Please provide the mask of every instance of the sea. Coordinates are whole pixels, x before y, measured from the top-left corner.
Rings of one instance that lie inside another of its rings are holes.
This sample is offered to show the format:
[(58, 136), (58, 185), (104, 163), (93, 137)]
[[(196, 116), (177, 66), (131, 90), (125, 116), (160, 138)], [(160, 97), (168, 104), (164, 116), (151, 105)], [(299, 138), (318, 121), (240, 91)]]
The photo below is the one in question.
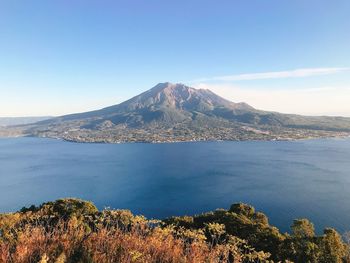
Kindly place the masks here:
[(342, 233), (350, 230), (350, 139), (322, 139), (291, 141), (198, 142), (153, 144), (135, 143), (115, 144), (75, 143), (52, 139), (24, 137), (26, 138), (0, 138), (0, 212), (10, 212), (19, 210), (23, 207), (67, 197), (74, 197), (91, 201), (99, 208), (127, 209), (150, 218), (162, 219), (170, 216), (191, 215), (199, 214), (220, 208), (228, 209), (231, 204), (241, 202), (249, 204), (267, 215), (271, 224), (277, 227), (283, 232), (289, 232), (293, 219), (306, 218), (312, 221), (320, 234), (325, 227), (333, 227)]

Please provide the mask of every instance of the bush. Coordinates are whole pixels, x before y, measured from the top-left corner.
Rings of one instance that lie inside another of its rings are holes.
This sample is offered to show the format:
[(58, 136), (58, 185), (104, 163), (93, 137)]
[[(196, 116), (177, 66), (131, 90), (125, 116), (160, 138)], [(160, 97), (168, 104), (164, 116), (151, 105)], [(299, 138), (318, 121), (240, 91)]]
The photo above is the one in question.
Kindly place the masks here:
[(233, 204), (229, 210), (222, 209), (196, 216), (175, 217), (162, 221), (148, 220), (142, 216), (135, 216), (128, 210), (105, 210), (101, 212), (90, 202), (77, 199), (61, 199), (56, 201), (45, 203), (41, 206), (24, 209), (17, 213), (0, 215), (0, 262), (17, 263), (39, 262), (44, 263), (83, 262), (92, 263), (117, 262), (124, 263), (128, 262), (191, 263), (223, 263), (276, 262), (303, 262), (335, 263), (348, 262), (349, 247), (345, 245), (340, 236), (334, 229), (325, 229), (324, 235), (315, 236), (312, 223), (305, 219), (295, 220), (292, 226), (293, 235), (281, 234), (278, 229), (270, 225), (267, 218), (263, 213), (255, 211), (253, 207), (243, 204)]

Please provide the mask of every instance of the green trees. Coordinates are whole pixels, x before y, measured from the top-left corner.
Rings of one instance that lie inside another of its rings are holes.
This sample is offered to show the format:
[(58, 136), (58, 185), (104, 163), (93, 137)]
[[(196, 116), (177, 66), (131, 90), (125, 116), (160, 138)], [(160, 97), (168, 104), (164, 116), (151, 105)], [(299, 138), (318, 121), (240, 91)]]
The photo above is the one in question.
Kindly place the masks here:
[(48, 202), (43, 204), (38, 208), (37, 209), (38, 212), (44, 213), (47, 215), (52, 215), (67, 218), (69, 218), (73, 216), (79, 217), (83, 215), (89, 215), (94, 214), (98, 212), (98, 210), (95, 205), (91, 202), (74, 198), (66, 198), (64, 199), (60, 199), (53, 202)]
[[(192, 229), (200, 229), (205, 228), (208, 224), (212, 224), (214, 223), (219, 224), (225, 227), (226, 235), (234, 236), (245, 240), (258, 251), (264, 251), (272, 254), (271, 258), (277, 261), (279, 258), (279, 249), (282, 244), (285, 237), (281, 234), (277, 228), (269, 225), (266, 215), (260, 212), (255, 212), (255, 210), (252, 206), (241, 203), (231, 205), (230, 210), (225, 210), (221, 209), (213, 212), (209, 212), (192, 218), (191, 220), (187, 217), (174, 217), (163, 221), (168, 225), (174, 225), (178, 227), (186, 227)], [(208, 238), (210, 241), (211, 237), (209, 234)]]
[(291, 227), (294, 237), (302, 239), (305, 238), (311, 238), (315, 236), (314, 227), (314, 225), (307, 219), (296, 219), (293, 221), (293, 225)]
[(315, 235), (313, 223), (306, 219), (296, 219), (291, 227), (292, 231), (292, 236), (287, 236), (282, 247), (282, 250), (281, 254), (283, 259), (288, 259), (294, 262), (317, 263), (335, 263), (350, 262), (348, 257), (349, 247), (345, 244), (337, 231), (331, 228), (327, 228), (324, 230), (324, 234), (319, 236)]
[(235, 203), (237, 204), (232, 204), (229, 210), (229, 212), (230, 212), (245, 216), (249, 218), (254, 216), (255, 212), (254, 206), (253, 208), (252, 206), (242, 203)]
[(290, 259), (296, 262), (306, 262), (304, 263), (318, 262), (320, 255), (320, 250), (317, 244), (315, 236), (314, 226), (309, 220), (305, 219), (295, 219), (291, 228), (292, 232), (292, 236), (288, 237), (285, 242), (286, 251), (288, 251), (286, 256)]
[(315, 234), (314, 226), (308, 219), (295, 219), (291, 227), (291, 235), (280, 233), (276, 227), (269, 225), (267, 216), (260, 212), (256, 212), (252, 206), (240, 203), (231, 205), (229, 210), (222, 209), (192, 217), (176, 217), (165, 220), (166, 224), (193, 229), (200, 229), (210, 224), (218, 224), (223, 225), (227, 235), (231, 235), (246, 240), (249, 245), (253, 247), (258, 251), (262, 251), (270, 253), (273, 260), (277, 262), (280, 261), (284, 262), (291, 261), (297, 263), (333, 263), (350, 262), (346, 260), (347, 252), (349, 248), (345, 245), (340, 236), (334, 229), (325, 229), (324, 235), (319, 236)]
[(322, 240), (320, 243), (321, 253), (321, 257), (320, 262), (323, 263), (339, 263), (343, 262), (345, 257), (347, 253), (347, 247), (346, 247), (337, 231), (332, 228), (326, 228), (324, 231), (324, 237), (323, 235)]

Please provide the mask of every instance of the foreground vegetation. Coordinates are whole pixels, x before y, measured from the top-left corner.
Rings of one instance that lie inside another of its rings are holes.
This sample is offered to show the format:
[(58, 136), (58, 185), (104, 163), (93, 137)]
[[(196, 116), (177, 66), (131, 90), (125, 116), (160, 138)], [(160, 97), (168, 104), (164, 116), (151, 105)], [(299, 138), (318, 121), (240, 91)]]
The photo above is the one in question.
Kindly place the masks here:
[(55, 263), (72, 262), (175, 262), (235, 262), (322, 262), (326, 263), (339, 262), (349, 262), (349, 248), (343, 241), (340, 235), (333, 229), (328, 228), (324, 230), (324, 234), (319, 236), (315, 235), (312, 223), (305, 219), (295, 220), (292, 226), (292, 234), (281, 234), (277, 228), (269, 225), (267, 217), (263, 213), (257, 212), (250, 206), (243, 204), (233, 204), (229, 210), (219, 210), (192, 217), (174, 217), (163, 221), (147, 220), (141, 216), (135, 216), (125, 210), (110, 210), (98, 211), (92, 203), (76, 199), (64, 199), (46, 203), (38, 207), (23, 208), (20, 212), (0, 215), (0, 262), (51, 262)]

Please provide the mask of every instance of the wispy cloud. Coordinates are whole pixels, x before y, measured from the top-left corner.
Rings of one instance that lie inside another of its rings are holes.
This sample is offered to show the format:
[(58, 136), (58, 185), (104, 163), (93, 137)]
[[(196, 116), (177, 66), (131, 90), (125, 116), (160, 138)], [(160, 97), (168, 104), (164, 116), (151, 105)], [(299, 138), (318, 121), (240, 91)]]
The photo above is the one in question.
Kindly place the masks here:
[(350, 68), (342, 68), (307, 68), (297, 69), (285, 71), (265, 72), (261, 73), (250, 73), (234, 75), (218, 76), (207, 78), (203, 78), (190, 81), (192, 83), (204, 82), (219, 81), (242, 81), (253, 80), (270, 79), (293, 78), (300, 78), (313, 76), (324, 75), (334, 74), (350, 70)]
[(264, 87), (251, 87), (243, 86), (243, 87), (233, 83), (200, 83), (193, 86), (196, 88), (209, 89), (217, 94), (234, 102), (245, 102), (258, 109), (307, 115), (321, 115), (344, 116), (350, 117), (350, 105), (349, 107), (350, 90), (350, 86), (307, 86), (289, 89), (279, 89)]

